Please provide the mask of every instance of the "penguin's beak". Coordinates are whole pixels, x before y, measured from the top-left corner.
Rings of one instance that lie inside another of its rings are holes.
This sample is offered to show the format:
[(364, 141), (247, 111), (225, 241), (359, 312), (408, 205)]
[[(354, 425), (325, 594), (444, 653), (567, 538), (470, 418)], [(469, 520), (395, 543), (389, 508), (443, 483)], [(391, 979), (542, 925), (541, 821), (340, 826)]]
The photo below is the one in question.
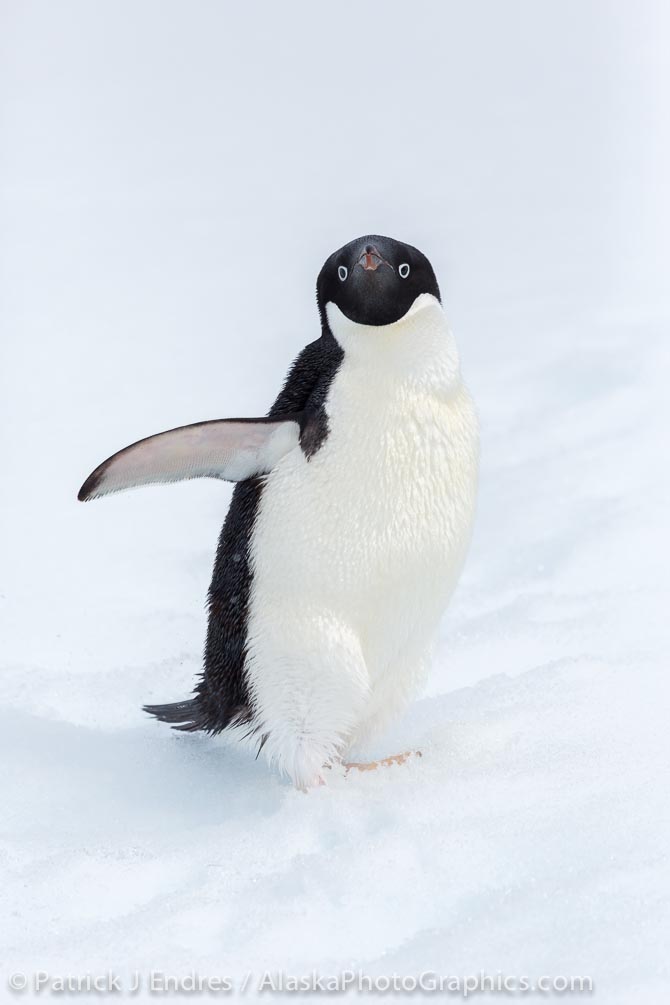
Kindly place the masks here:
[(356, 264), (361, 266), (366, 271), (376, 271), (381, 264), (389, 264), (383, 258), (377, 249), (374, 245), (366, 245), (359, 257)]

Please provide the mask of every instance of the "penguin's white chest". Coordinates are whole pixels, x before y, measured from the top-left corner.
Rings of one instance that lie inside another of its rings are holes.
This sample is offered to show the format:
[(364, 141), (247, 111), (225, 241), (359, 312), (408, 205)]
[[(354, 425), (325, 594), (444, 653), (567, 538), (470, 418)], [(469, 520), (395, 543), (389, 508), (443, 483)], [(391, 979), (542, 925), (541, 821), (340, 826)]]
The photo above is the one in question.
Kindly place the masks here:
[(304, 676), (310, 687), (318, 687), (320, 657), (326, 665), (340, 646), (339, 670), (324, 668), (325, 679), (339, 672), (361, 678), (372, 701), (379, 682), (390, 675), (402, 691), (417, 672), (417, 664), (436, 627), (461, 567), (470, 535), (477, 479), (477, 422), (469, 395), (460, 381), (454, 347), (441, 312), (430, 305), (419, 317), (382, 329), (335, 333), (346, 352), (326, 398), (328, 436), (310, 460), (299, 449), (286, 456), (266, 480), (252, 542), (253, 584), (250, 608), (249, 631), (253, 686), (262, 698), (266, 678), (287, 671), (298, 689)]

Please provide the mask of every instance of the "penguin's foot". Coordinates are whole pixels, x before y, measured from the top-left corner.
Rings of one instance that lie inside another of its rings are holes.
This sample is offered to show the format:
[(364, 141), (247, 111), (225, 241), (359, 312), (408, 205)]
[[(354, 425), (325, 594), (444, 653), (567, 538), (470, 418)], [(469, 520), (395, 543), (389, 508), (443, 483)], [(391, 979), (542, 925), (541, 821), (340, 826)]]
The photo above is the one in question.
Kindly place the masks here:
[(386, 767), (403, 764), (413, 757), (422, 757), (422, 751), (414, 750), (416, 751), (407, 751), (378, 760), (367, 762), (344, 762), (345, 773), (347, 773), (352, 770), (363, 771), (371, 771), (376, 770), (381, 767)]

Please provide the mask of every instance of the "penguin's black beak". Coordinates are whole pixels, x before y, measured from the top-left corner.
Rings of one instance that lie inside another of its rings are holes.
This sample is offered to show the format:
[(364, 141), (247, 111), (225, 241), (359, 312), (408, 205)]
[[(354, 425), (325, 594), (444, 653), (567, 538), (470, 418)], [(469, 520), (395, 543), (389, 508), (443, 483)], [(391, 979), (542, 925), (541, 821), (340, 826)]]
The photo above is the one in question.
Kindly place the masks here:
[(362, 267), (364, 271), (376, 271), (379, 266), (383, 264), (390, 265), (383, 257), (378, 250), (375, 245), (367, 244), (361, 252), (356, 263), (358, 265)]

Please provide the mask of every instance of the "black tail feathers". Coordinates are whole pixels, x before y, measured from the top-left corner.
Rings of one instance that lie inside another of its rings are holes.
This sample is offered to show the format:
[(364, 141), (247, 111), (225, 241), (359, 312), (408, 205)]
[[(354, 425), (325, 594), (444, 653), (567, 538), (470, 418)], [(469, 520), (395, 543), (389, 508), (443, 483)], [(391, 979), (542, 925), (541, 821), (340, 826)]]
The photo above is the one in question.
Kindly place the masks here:
[(173, 729), (189, 732), (209, 729), (203, 715), (201, 706), (197, 698), (191, 700), (161, 705), (144, 705), (142, 710), (154, 716), (160, 721), (170, 724)]

